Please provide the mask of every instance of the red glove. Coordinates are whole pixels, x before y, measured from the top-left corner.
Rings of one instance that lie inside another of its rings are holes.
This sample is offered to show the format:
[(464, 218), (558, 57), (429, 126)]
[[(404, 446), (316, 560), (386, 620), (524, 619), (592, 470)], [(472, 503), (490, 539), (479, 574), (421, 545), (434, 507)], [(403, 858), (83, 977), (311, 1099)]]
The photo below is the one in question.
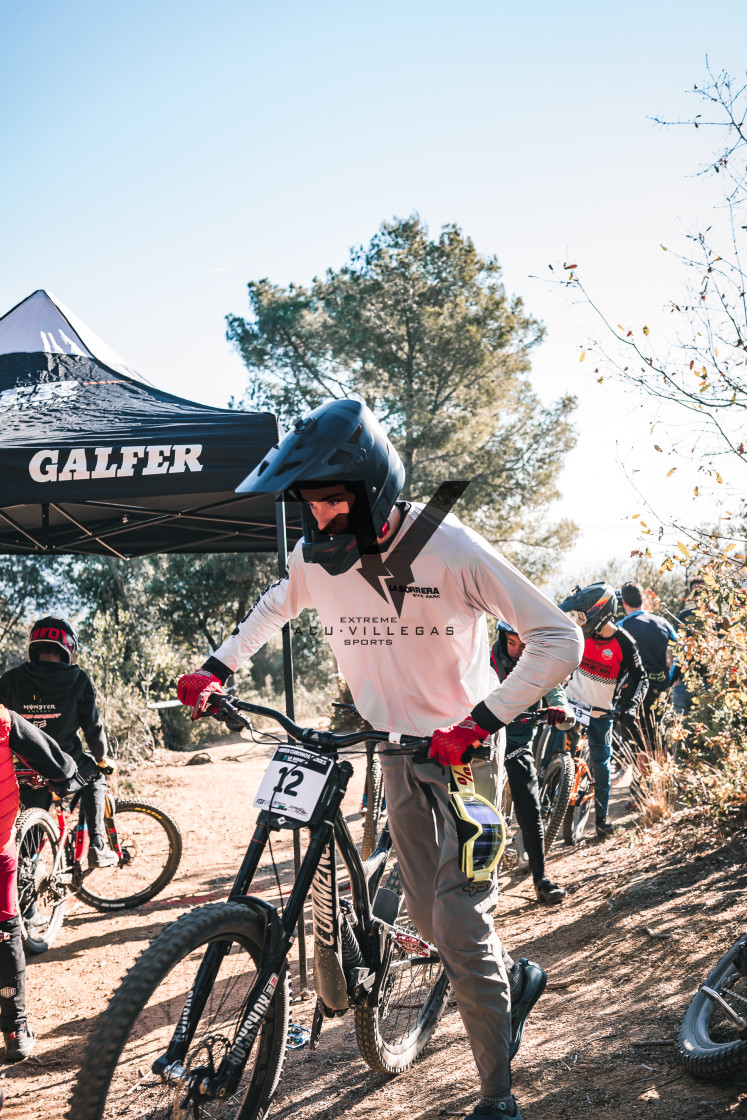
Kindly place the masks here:
[(429, 757), (443, 766), (460, 765), (464, 754), (469, 747), (477, 742), (482, 742), (491, 733), (477, 725), (471, 717), (467, 717), (459, 723), (447, 729), (437, 729), (433, 734), (429, 751)]
[(191, 674), (182, 675), (177, 682), (177, 695), (182, 704), (193, 708), (191, 720), (196, 720), (206, 713), (212, 714), (218, 709), (208, 706), (209, 696), (213, 693), (223, 694), (223, 688), (219, 679), (213, 674), (205, 670), (200, 670)]
[(545, 719), (546, 723), (552, 726), (569, 721), (573, 717), (565, 709), (558, 707), (549, 707), (544, 710)]

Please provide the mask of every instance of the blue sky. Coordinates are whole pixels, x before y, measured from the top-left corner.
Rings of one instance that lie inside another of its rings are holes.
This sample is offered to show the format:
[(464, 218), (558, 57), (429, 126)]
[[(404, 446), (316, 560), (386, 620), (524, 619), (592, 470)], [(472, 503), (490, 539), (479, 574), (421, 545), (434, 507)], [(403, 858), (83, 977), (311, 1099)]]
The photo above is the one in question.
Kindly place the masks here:
[(637, 470), (665, 513), (689, 505), (689, 482), (664, 484), (663, 464), (650, 452), (650, 407), (608, 385), (597, 386), (590, 366), (577, 361), (593, 318), (544, 281), (550, 263), (579, 259), (584, 278), (616, 321), (657, 323), (679, 280), (673, 261), (658, 246), (675, 243), (718, 197), (713, 182), (691, 177), (713, 143), (701, 130), (661, 130), (647, 116), (681, 117), (698, 110), (685, 91), (704, 78), (706, 54), (714, 68), (744, 74), (747, 4), (631, 3), (621, 8), (589, 3), (372, 3), (140, 2), (26, 0), (0, 6), (0, 100), (3, 116), (3, 217), (0, 232), (0, 311), (39, 287), (49, 288), (133, 366), (165, 390), (221, 405), (245, 385), (243, 366), (225, 341), (223, 316), (246, 311), (245, 282), (268, 275), (276, 283), (300, 282), (343, 262), (351, 246), (367, 242), (382, 220), (418, 211), (435, 234), (443, 222), (456, 222), (503, 265), (505, 281), (548, 326), (548, 339), (535, 358), (535, 385), (547, 400), (568, 389), (580, 395), (579, 445), (562, 477), (560, 512), (580, 522), (584, 533), (572, 563), (602, 559), (636, 544), (627, 515), (640, 507), (614, 461), (618, 454)]

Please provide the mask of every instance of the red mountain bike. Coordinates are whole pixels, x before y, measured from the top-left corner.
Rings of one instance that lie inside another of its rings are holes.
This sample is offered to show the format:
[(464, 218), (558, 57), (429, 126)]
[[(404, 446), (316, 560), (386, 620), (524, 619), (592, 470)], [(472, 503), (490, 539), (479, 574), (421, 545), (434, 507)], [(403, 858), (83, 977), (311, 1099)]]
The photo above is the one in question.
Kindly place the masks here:
[[(21, 813), (16, 824), (18, 855), (18, 900), (24, 946), (33, 954), (46, 953), (58, 935), (63, 921), (66, 896), (70, 891), (99, 911), (135, 908), (161, 892), (174, 876), (181, 858), (182, 842), (178, 826), (164, 810), (151, 802), (118, 800), (107, 792), (105, 813), (106, 841), (117, 854), (118, 864), (104, 868), (87, 868), (88, 831), (79, 792), (71, 798), (69, 805), (54, 795), (51, 813), (39, 808), (30, 808)], [(18, 767), (16, 774), (20, 785), (44, 788), (46, 781), (33, 770)]]

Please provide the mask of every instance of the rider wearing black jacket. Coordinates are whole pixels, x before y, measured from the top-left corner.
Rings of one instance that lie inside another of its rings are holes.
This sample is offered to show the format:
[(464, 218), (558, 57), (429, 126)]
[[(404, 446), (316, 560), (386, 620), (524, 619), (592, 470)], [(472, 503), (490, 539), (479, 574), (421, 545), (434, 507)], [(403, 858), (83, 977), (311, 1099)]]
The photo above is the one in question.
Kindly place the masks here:
[[(534, 725), (516, 720), (506, 726), (505, 770), (517, 820), (528, 859), (538, 901), (545, 905), (555, 905), (567, 897), (567, 891), (550, 880), (545, 873), (544, 832), (540, 804), (538, 780), (532, 749)], [(508, 623), (500, 619), (497, 624), (496, 640), (491, 650), (491, 664), (499, 680), (504, 680), (513, 670), (522, 654), (524, 646), (518, 635)], [(547, 711), (548, 721), (564, 729), (573, 725), (573, 718), (561, 686), (556, 686), (529, 710), (535, 710), (542, 705)]]
[[(49, 616), (34, 624), (29, 641), (29, 660), (0, 676), (0, 703), (16, 712), (50, 736), (74, 759), (82, 775), (88, 782), (81, 799), (89, 830), (89, 867), (111, 866), (117, 862), (116, 854), (104, 842), (105, 781), (103, 775), (113, 771), (113, 761), (107, 757), (107, 742), (97, 707), (93, 685), (88, 675), (74, 663), (78, 645), (77, 635), (68, 620)], [(23, 788), (23, 802), (26, 808), (35, 805), (48, 808), (50, 801), (47, 791), (33, 791)], [(79, 731), (83, 732), (90, 753), (84, 750)]]

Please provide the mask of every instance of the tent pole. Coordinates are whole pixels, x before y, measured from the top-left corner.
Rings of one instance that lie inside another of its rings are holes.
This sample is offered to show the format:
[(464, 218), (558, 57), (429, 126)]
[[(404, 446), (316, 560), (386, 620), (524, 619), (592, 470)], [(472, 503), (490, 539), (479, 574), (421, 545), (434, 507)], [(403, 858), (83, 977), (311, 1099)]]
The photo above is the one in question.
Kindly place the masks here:
[[(294, 684), (291, 634), (290, 623), (286, 623), (282, 629), (283, 666), (286, 713), (291, 719), (295, 719)], [(285, 502), (282, 497), (275, 502), (276, 514), (278, 574), (281, 579), (286, 576), (288, 560), (285, 508)], [(309, 998), (308, 985), (308, 968), (304, 906), (301, 913), (298, 924), (299, 976), (300, 994), (302, 998)], [(297, 878), (301, 864), (300, 829), (293, 829), (293, 846), (294, 868)]]

